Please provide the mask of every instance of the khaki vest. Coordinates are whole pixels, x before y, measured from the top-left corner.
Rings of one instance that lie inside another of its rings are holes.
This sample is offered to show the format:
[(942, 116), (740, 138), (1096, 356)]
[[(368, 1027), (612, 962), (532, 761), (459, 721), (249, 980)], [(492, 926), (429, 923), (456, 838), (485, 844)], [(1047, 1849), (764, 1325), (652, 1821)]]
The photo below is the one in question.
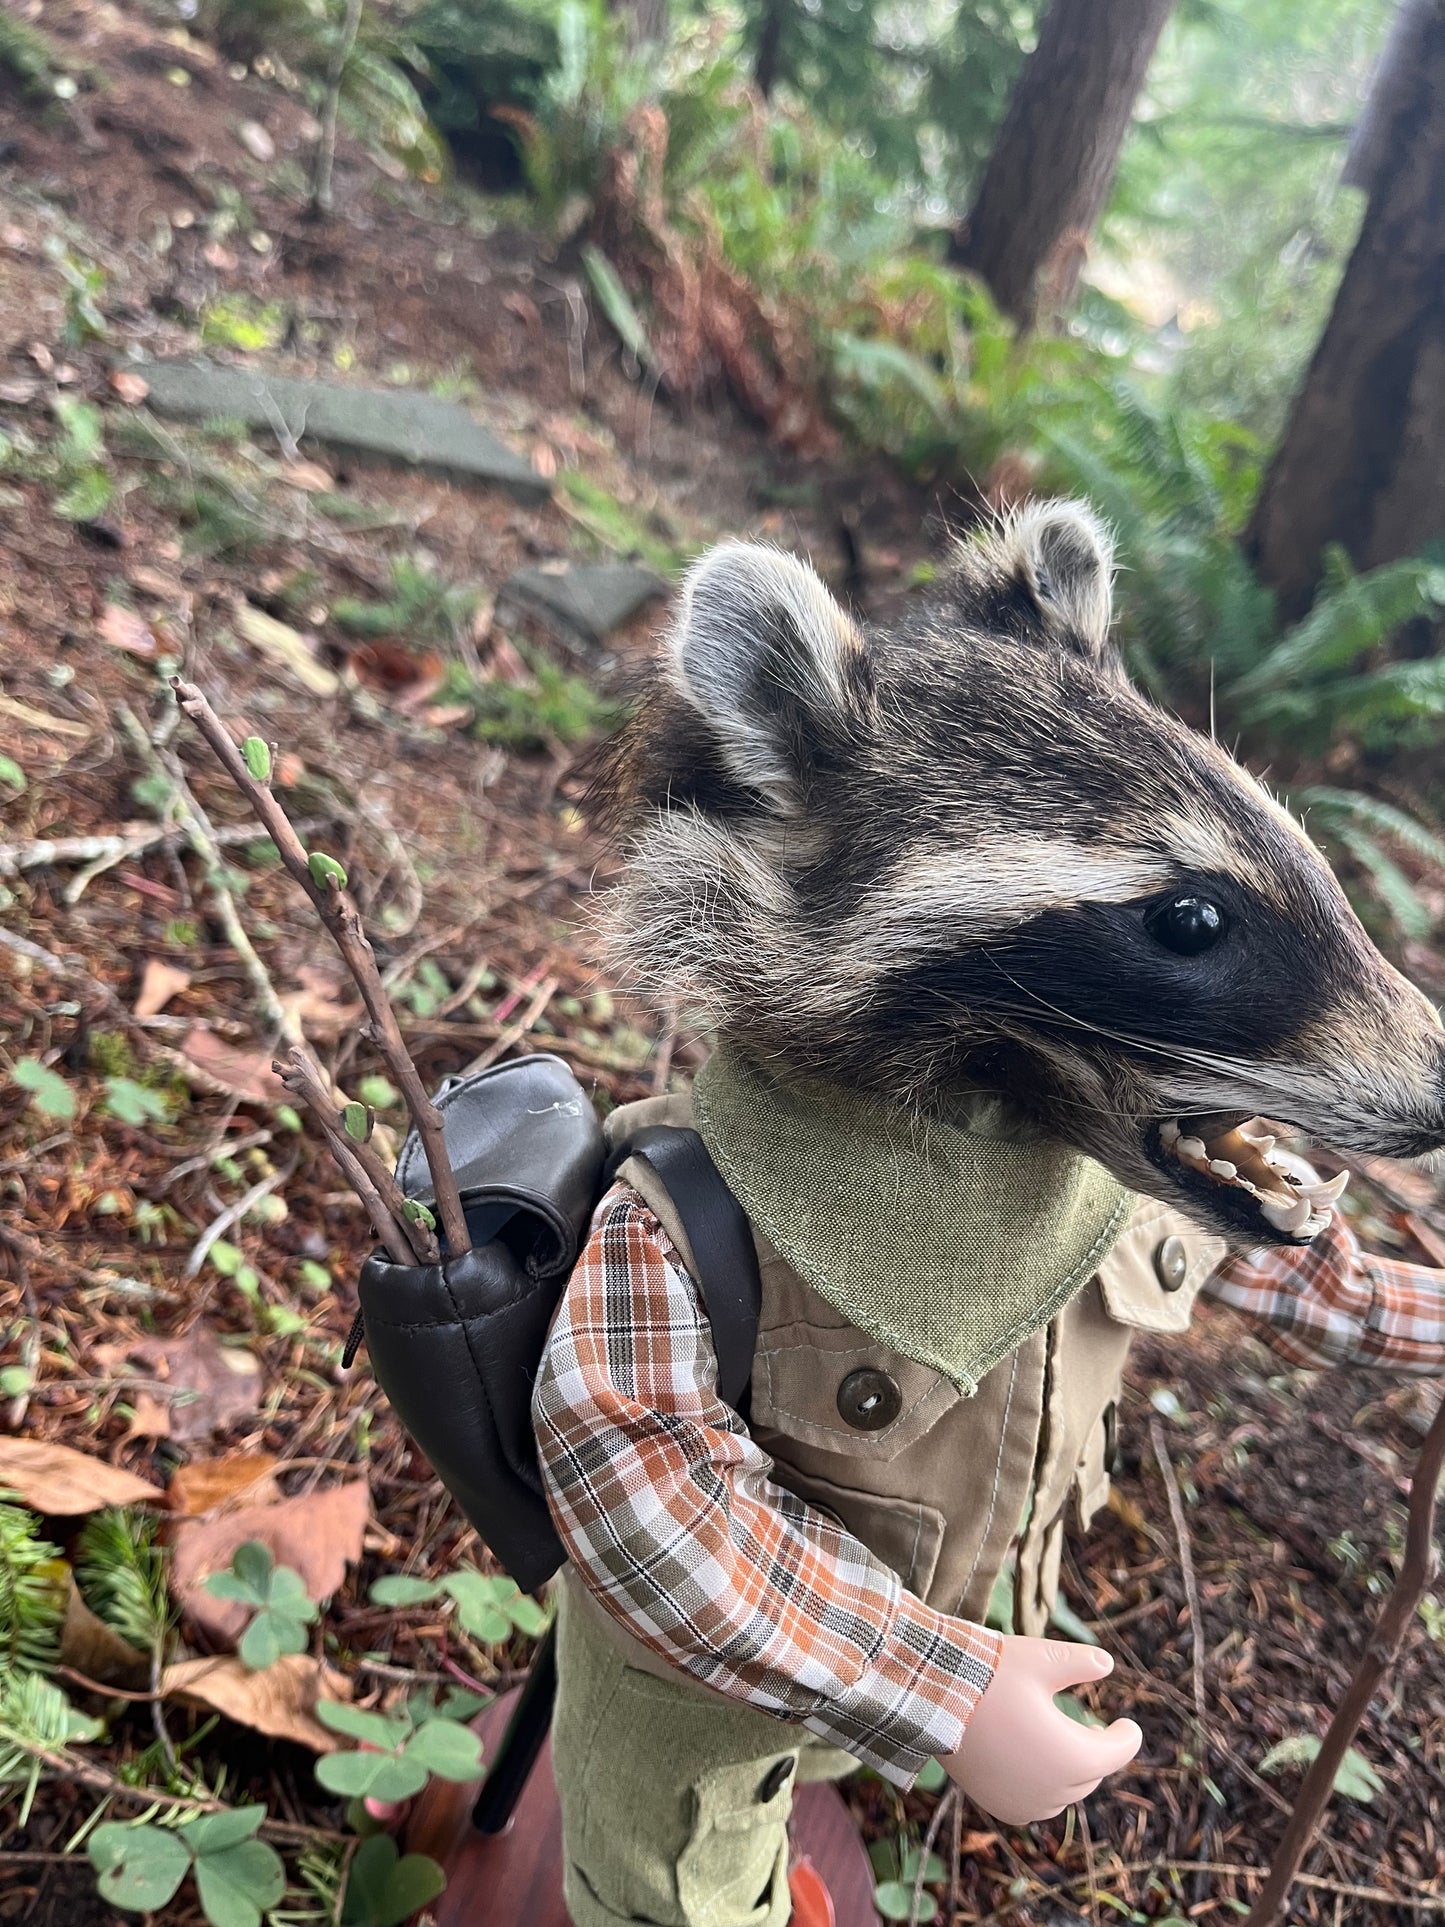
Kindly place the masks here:
[[(947, 1378), (880, 1343), (851, 1323), (755, 1233), (761, 1280), (761, 1316), (751, 1387), (750, 1431), (774, 1460), (777, 1483), (834, 1516), (930, 1606), (977, 1621), (984, 1619), (996, 1581), (1022, 1524), (1015, 1588), (1015, 1628), (1041, 1636), (1056, 1594), (1069, 1501), (1082, 1529), (1105, 1500), (1123, 1363), (1135, 1331), (1184, 1332), (1199, 1288), (1225, 1255), (1226, 1245), (1162, 1203), (1143, 1198), (1101, 1269), (1046, 1327), (1032, 1334), (966, 1398)], [(696, 1266), (672, 1202), (647, 1164), (627, 1159), (618, 1173), (653, 1209), (695, 1276)], [(613, 1141), (647, 1124), (690, 1125), (690, 1099), (672, 1095), (623, 1107), (604, 1126)], [(862, 1430), (843, 1413), (857, 1406), (839, 1388), (859, 1371), (880, 1375), (861, 1384), (881, 1391), (898, 1415), (876, 1429)]]

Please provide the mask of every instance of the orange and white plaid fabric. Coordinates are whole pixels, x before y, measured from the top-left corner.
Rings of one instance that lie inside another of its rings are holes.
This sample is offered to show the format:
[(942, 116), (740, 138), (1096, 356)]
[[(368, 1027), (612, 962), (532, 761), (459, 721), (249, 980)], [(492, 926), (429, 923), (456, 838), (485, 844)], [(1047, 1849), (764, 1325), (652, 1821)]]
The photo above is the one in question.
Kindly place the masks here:
[[(837, 1522), (772, 1481), (772, 1462), (716, 1393), (717, 1365), (705, 1312), (690, 1277), (657, 1219), (634, 1192), (619, 1186), (602, 1201), (557, 1317), (537, 1382), (534, 1417), (544, 1480), (558, 1530), (583, 1581), (613, 1616), (656, 1654), (698, 1682), (807, 1729), (850, 1752), (895, 1784), (907, 1787), (928, 1757), (953, 1752), (998, 1660), (998, 1634), (927, 1607)], [(1445, 1370), (1445, 1272), (1366, 1256), (1339, 1218), (1311, 1247), (1229, 1260), (1205, 1290), (1263, 1323), (1263, 1334), (1296, 1364), (1377, 1363), (1412, 1372)]]
[(1272, 1248), (1227, 1260), (1204, 1288), (1208, 1295), (1261, 1322), (1264, 1336), (1290, 1363), (1303, 1366), (1374, 1365), (1409, 1374), (1431, 1375), (1445, 1371), (1445, 1271), (1363, 1252), (1351, 1227), (1337, 1213), (1329, 1227), (1304, 1248)]

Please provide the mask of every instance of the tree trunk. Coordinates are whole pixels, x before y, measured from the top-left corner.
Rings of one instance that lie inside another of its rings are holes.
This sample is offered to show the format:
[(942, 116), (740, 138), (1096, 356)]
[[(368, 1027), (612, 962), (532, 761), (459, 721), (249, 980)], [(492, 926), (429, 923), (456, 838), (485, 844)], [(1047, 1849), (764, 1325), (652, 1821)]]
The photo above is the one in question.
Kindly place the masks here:
[(779, 77), (780, 52), (788, 0), (766, 0), (758, 34), (754, 58), (754, 85), (764, 100), (770, 100)]
[(982, 276), (1000, 307), (1023, 327), (1032, 326), (1042, 312), (1064, 308), (1073, 294), (1093, 227), (1106, 202), (1139, 91), (1175, 0), (1054, 0), (1041, 27), (1038, 43), (1020, 75), (971, 213), (954, 238), (949, 258)]
[(1341, 544), (1361, 570), (1408, 556), (1445, 534), (1445, 125), (1445, 0), (1428, 0), (1419, 29), (1410, 63), (1382, 61), (1366, 115), (1375, 117), (1370, 164), (1371, 186), (1364, 222), (1319, 345), (1296, 398), (1245, 537), (1245, 547), (1288, 620), (1308, 607), (1327, 544)]

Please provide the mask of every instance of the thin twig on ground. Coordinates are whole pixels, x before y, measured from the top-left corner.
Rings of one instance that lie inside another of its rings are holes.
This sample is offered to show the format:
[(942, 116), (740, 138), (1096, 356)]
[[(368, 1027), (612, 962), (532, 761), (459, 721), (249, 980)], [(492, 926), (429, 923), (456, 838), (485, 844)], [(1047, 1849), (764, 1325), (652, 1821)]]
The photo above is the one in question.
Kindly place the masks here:
[(1317, 1755), (1307, 1771), (1263, 1889), (1243, 1927), (1270, 1927), (1279, 1918), (1333, 1791), (1335, 1777), (1382, 1678), (1390, 1667), (1439, 1564), (1434, 1538), (1439, 1483), (1445, 1463), (1445, 1402), (1443, 1398), (1416, 1462), (1409, 1501), (1405, 1553), (1398, 1576), (1371, 1633), (1351, 1681), (1330, 1722)]
[(961, 1797), (958, 1788), (950, 1783), (937, 1802), (922, 1844), (911, 1893), (908, 1919), (909, 1927), (917, 1927), (922, 1909), (922, 1899), (929, 1859), (944, 1821), (959, 1805)]
[(1158, 1417), (1150, 1420), (1151, 1442), (1164, 1484), (1177, 1542), (1179, 1562), (1190, 1616), (1193, 1695), (1198, 1724), (1199, 1748), (1207, 1748), (1207, 1708), (1204, 1671), (1204, 1630), (1189, 1530), (1177, 1479)]
[(214, 1244), (270, 1194), (290, 1179), (296, 1169), (294, 1160), (287, 1168), (274, 1170), (255, 1184), (208, 1223), (192, 1250), (182, 1274), (186, 1278), (193, 1278), (198, 1274)]
[(236, 952), (252, 984), (258, 1009), (269, 1034), (291, 1043), (302, 1041), (298, 1025), (281, 1003), (269, 973), (246, 932), (229, 885), (216, 834), (196, 800), (174, 753), (158, 752), (146, 730), (124, 702), (116, 712), (122, 730), (150, 774), (170, 785), (171, 803), (180, 826), (204, 867), (209, 888), (229, 946)]
[(306, 892), (332, 936), (360, 992), (370, 1020), (370, 1034), (404, 1098), (425, 1153), (449, 1255), (456, 1256), (470, 1248), (470, 1237), (446, 1149), (441, 1115), (430, 1100), (402, 1037), (395, 1012), (381, 982), (376, 960), (354, 900), (334, 872), (320, 881), (313, 875), (306, 848), (268, 784), (251, 776), (241, 752), (218, 715), (198, 688), (175, 677), (172, 684), (182, 711), (193, 721), (270, 836), (287, 870)]

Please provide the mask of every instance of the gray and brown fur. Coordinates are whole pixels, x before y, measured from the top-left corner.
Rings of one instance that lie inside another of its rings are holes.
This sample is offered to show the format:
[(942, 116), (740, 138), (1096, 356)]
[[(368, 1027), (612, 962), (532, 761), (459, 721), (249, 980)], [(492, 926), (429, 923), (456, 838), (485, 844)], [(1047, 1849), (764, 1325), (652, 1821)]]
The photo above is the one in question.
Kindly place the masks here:
[[(607, 907), (612, 957), (642, 989), (705, 1006), (720, 1029), (766, 1062), (857, 1083), (930, 1113), (962, 1087), (997, 1089), (1139, 1190), (1171, 1200), (1240, 1242), (1269, 1238), (1246, 1200), (1189, 1176), (1160, 1156), (1153, 1128), (1162, 1117), (1264, 1114), (1342, 1149), (1413, 1155), (1445, 1141), (1445, 1044), (1434, 1008), (1375, 949), (1323, 859), (1298, 823), (1229, 755), (1134, 690), (1110, 641), (1111, 555), (1107, 535), (1084, 507), (1038, 503), (960, 548), (930, 604), (893, 632), (863, 632), (801, 561), (773, 549), (726, 543), (703, 558), (687, 578), (661, 670), (615, 750), (601, 787), (623, 838), (627, 868)], [(1228, 916), (1226, 938), (1199, 958), (1176, 956), (1148, 936), (1147, 911), (1180, 889), (1208, 895)]]

